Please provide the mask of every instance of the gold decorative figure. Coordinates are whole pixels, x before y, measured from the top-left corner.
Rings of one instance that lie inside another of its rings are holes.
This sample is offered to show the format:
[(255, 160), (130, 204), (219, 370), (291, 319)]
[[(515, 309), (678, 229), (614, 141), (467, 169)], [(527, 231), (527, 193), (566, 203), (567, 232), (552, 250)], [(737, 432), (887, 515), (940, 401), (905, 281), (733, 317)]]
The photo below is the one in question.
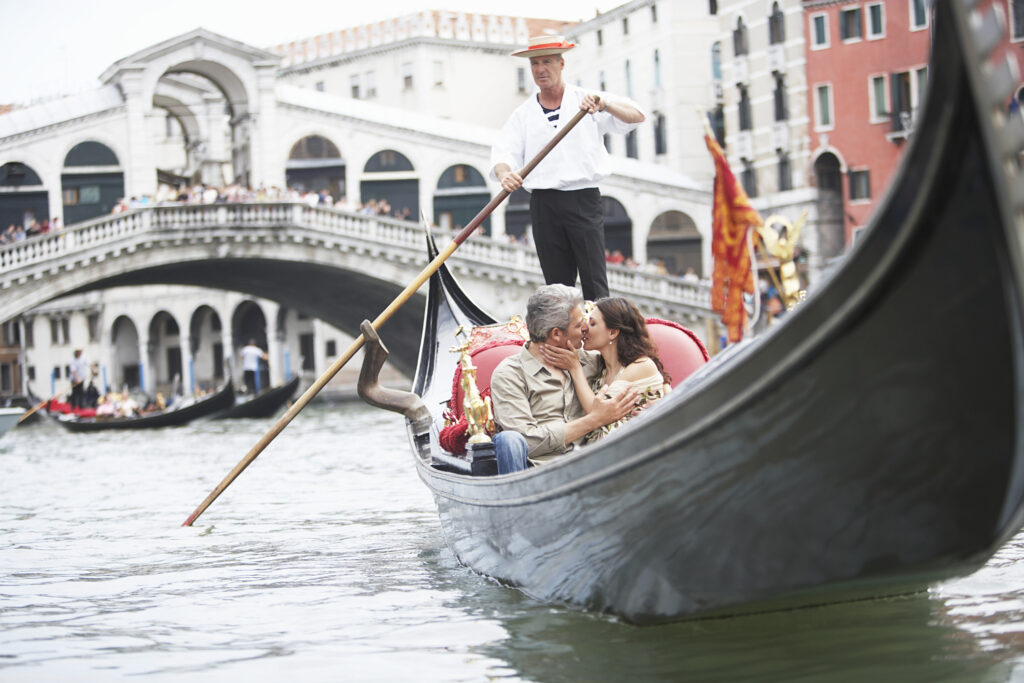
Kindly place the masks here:
[[(495, 430), (493, 419), (493, 414), (490, 397), (482, 397), (476, 384), (477, 369), (472, 363), (470, 354), (471, 338), (467, 336), (463, 343), (450, 350), (460, 352), (460, 364), (462, 372), (461, 385), (463, 392), (463, 411), (467, 421), (467, 430), (470, 435), (467, 443), (489, 443), (491, 439), (488, 433)], [(465, 329), (460, 326), (456, 331), (456, 336), (465, 335)]]
[[(776, 282), (786, 310), (790, 310), (806, 296), (806, 292), (800, 288), (800, 282), (793, 259), (800, 233), (807, 217), (807, 210), (805, 209), (795, 224), (782, 215), (770, 215), (756, 230), (765, 251), (779, 260), (779, 271), (781, 283)], [(779, 226), (777, 230), (774, 226)]]

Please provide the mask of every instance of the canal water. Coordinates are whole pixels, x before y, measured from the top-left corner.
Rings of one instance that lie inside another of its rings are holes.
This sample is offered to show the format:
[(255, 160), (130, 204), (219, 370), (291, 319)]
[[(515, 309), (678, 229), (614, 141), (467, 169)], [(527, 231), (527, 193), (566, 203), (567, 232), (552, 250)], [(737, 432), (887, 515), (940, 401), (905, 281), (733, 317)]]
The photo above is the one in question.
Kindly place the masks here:
[(16, 428), (0, 441), (0, 681), (136, 680), (159, 681), (682, 681), (1024, 681), (1024, 535), (1012, 540), (982, 571), (916, 595), (748, 617), (708, 620), (654, 627), (633, 627), (609, 618), (540, 603), (461, 568), (444, 544), (430, 494), (414, 474), (400, 418), (354, 403), (310, 405), (189, 529), (179, 525), (271, 426), (274, 420), (208, 422), (152, 431), (69, 434), (50, 420)]

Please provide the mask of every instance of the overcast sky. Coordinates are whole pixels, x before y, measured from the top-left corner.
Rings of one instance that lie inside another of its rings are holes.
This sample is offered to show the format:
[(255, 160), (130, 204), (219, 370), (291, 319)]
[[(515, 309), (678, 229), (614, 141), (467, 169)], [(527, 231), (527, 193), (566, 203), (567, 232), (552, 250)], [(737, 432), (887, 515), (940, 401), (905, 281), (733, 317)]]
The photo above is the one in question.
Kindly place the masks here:
[(0, 48), (4, 66), (0, 73), (0, 103), (22, 103), (38, 97), (85, 90), (98, 85), (98, 77), (110, 64), (139, 50), (201, 26), (215, 32), (258, 47), (262, 47), (428, 9), (481, 12), (507, 15), (579, 21), (624, 4), (627, 0), (520, 0), (503, 4), (490, 0), (379, 0), (373, 3), (350, 0), (304, 0), (292, 3), (280, 0), (250, 0), (244, 2), (213, 0), (176, 0), (156, 3), (149, 0), (104, 0), (98, 3), (75, 0), (0, 0), (0, 26), (4, 27)]

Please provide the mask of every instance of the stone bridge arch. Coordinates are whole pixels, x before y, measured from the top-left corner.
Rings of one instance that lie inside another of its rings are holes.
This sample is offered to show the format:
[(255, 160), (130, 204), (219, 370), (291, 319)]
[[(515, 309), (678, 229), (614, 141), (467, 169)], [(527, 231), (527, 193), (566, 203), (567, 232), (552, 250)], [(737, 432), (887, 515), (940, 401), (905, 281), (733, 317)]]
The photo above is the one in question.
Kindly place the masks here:
[[(101, 76), (103, 83), (117, 86), (125, 98), (129, 129), (146, 130), (146, 118), (153, 110), (159, 82), (164, 76), (184, 73), (197, 75), (208, 81), (223, 94), (231, 114), (229, 124), (232, 128), (234, 181), (253, 186), (260, 184), (279, 185), (283, 175), (283, 161), (272, 159), (269, 152), (274, 146), (276, 106), (274, 87), (279, 56), (200, 28), (152, 46), (120, 60), (107, 69)], [(156, 175), (154, 146), (151, 140), (132, 140), (132, 155), (128, 170), (128, 194), (155, 195)]]

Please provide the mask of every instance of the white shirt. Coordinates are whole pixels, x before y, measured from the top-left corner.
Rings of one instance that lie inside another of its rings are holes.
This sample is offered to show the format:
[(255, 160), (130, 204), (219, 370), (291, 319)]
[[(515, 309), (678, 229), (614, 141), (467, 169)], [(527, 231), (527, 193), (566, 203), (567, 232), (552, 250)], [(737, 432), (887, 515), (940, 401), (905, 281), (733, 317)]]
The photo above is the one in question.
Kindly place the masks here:
[[(523, 187), (528, 190), (543, 189), (574, 190), (597, 187), (599, 181), (611, 173), (611, 160), (601, 138), (606, 133), (625, 134), (637, 127), (640, 123), (625, 123), (606, 111), (585, 116), (524, 180)], [(565, 126), (579, 110), (580, 103), (586, 94), (593, 92), (605, 101), (609, 98), (606, 93), (587, 90), (566, 83), (557, 121), (552, 125), (534, 93), (513, 112), (492, 147), (490, 178), (498, 181), (493, 169), (498, 163), (504, 163), (517, 172), (549, 142), (558, 130)], [(616, 97), (617, 101), (625, 101), (642, 112), (636, 103)]]
[(76, 384), (87, 379), (89, 364), (83, 354), (77, 358), (73, 358), (69, 365), (69, 369), (71, 377), (71, 381)]
[(257, 371), (259, 368), (259, 362), (264, 354), (261, 349), (254, 345), (248, 345), (242, 348), (241, 352), (243, 359), (243, 371)]

